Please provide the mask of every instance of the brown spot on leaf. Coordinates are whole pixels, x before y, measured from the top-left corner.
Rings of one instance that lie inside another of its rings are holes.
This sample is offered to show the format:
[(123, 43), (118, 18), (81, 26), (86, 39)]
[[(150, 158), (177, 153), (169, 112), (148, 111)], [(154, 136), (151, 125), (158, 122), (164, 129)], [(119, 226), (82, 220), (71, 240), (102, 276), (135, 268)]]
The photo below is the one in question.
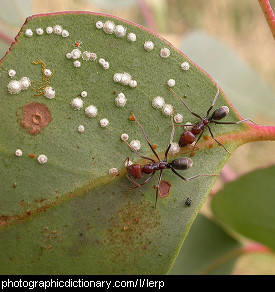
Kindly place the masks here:
[(162, 198), (167, 197), (170, 193), (170, 191), (171, 185), (169, 181), (161, 180), (159, 187), (159, 196)]
[(14, 220), (18, 219), (19, 215), (9, 216), (10, 215), (6, 215), (2, 214), (4, 215), (0, 215), (0, 227), (12, 221), (13, 220)]
[(51, 114), (47, 106), (41, 103), (32, 102), (23, 107), (23, 120), (20, 121), (20, 125), (28, 131), (28, 133), (32, 135), (36, 135), (40, 133), (41, 129), (45, 128), (49, 123), (51, 120)]
[(11, 218), (10, 216), (6, 215), (1, 215), (0, 218), (0, 226), (4, 224), (4, 223), (9, 221)]
[(108, 242), (112, 249), (110, 253), (113, 262), (124, 260), (122, 261), (130, 260), (134, 254), (134, 256), (140, 256), (145, 246), (147, 250), (151, 244), (151, 238), (160, 224), (160, 215), (154, 212), (150, 202), (143, 201), (142, 205), (130, 202), (129, 202), (122, 206), (116, 213), (114, 217), (110, 218), (109, 222), (108, 237)]

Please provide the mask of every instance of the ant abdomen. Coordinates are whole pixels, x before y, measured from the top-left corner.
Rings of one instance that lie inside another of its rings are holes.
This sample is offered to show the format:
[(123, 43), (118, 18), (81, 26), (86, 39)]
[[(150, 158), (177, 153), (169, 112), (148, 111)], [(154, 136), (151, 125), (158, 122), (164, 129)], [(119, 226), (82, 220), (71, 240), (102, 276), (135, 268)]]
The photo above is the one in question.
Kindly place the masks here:
[(227, 116), (229, 112), (229, 108), (227, 106), (223, 106), (214, 111), (211, 117), (211, 119), (216, 120), (220, 120)]
[(172, 161), (170, 164), (174, 169), (183, 170), (185, 170), (189, 168), (193, 165), (193, 161), (189, 158), (183, 157), (179, 157), (181, 158), (178, 158)]

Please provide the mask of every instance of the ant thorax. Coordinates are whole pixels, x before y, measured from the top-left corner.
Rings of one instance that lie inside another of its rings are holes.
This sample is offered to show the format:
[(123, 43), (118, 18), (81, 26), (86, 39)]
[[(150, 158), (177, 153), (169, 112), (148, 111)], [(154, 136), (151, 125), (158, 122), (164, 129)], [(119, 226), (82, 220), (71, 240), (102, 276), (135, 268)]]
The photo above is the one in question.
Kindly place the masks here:
[(145, 165), (142, 169), (142, 172), (149, 174), (157, 170), (162, 170), (168, 168), (168, 163), (164, 161), (160, 161), (156, 163), (149, 163)]
[(208, 116), (204, 118), (203, 121), (202, 121), (204, 126), (208, 126), (206, 125), (210, 124), (211, 121), (209, 117)]

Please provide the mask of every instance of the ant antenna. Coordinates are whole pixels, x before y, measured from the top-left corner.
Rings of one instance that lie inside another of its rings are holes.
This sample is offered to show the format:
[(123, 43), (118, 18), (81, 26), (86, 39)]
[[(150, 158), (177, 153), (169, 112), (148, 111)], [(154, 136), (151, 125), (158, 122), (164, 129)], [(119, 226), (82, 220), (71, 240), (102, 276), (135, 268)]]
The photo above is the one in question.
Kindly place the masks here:
[(174, 107), (172, 113), (171, 118), (172, 130), (170, 139), (170, 143), (169, 143), (171, 146), (173, 139), (175, 130), (174, 121), (173, 121), (175, 109)]
[(174, 137), (175, 130), (175, 126), (173, 121), (174, 115), (174, 111), (175, 111), (174, 107), (172, 113), (171, 118), (172, 130), (169, 144), (165, 152), (165, 157), (164, 161), (168, 161), (167, 160), (168, 153), (171, 147), (172, 142)]
[(160, 172), (157, 183), (156, 190), (156, 196), (155, 207), (155, 211), (156, 209), (158, 196), (159, 194), (159, 188), (162, 177), (162, 170), (160, 170)]

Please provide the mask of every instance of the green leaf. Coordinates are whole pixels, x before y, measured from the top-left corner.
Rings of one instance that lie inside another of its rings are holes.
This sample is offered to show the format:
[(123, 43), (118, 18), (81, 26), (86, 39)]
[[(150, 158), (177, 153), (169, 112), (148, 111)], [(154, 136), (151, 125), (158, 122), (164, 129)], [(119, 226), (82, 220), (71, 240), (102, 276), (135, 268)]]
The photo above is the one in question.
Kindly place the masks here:
[(236, 260), (241, 250), (238, 242), (230, 236), (221, 228), (211, 220), (203, 215), (199, 214), (191, 229), (169, 274), (177, 275), (206, 274), (230, 274), (234, 266)]
[(5, 23), (14, 26), (21, 26), (27, 16), (28, 17), (31, 13), (32, 9), (31, 8), (31, 1), (29, 0), (11, 0), (13, 1), (7, 0), (1, 0), (1, 2), (0, 19)]
[(102, 9), (119, 9), (128, 8), (136, 5), (136, 1), (134, 0), (83, 0), (86, 2), (90, 4), (94, 4), (98, 6)]
[[(163, 171), (163, 179), (171, 183), (170, 196), (158, 200), (156, 212), (154, 208), (158, 172), (150, 182), (138, 189), (127, 191), (135, 185), (127, 179), (124, 163), (126, 158), (144, 165), (149, 160), (142, 160), (120, 139), (121, 133), (127, 133), (130, 140), (141, 140), (140, 154), (155, 158), (136, 122), (128, 120), (132, 110), (142, 125), (151, 143), (158, 145), (156, 150), (162, 158), (169, 143), (171, 132), (171, 118), (152, 106), (152, 99), (157, 96), (164, 96), (166, 104), (172, 104), (184, 118), (183, 123), (197, 121), (170, 91), (166, 81), (172, 78), (176, 80), (175, 90), (179, 95), (187, 94), (186, 103), (200, 115), (205, 115), (217, 91), (215, 82), (203, 71), (166, 41), (137, 25), (114, 17), (98, 14), (77, 12), (41, 15), (28, 18), (10, 51), (1, 62), (0, 109), (0, 227), (0, 247), (1, 273), (76, 274), (154, 274), (167, 273), (173, 262), (199, 210), (215, 181), (215, 177), (201, 177), (188, 182), (183, 181), (168, 169)], [(229, 156), (222, 147), (203, 137), (198, 145), (203, 151), (196, 151), (193, 160), (193, 167), (180, 173), (187, 178), (200, 174), (218, 174)], [(229, 125), (219, 125), (212, 127), (215, 137), (224, 143), (229, 152), (252, 137), (264, 139), (265, 134), (259, 135), (247, 124)], [(136, 42), (130, 43), (126, 37), (119, 38), (96, 28), (96, 22), (109, 20), (122, 25), (137, 36)], [(16, 70), (15, 81), (27, 76), (32, 82), (30, 88), (17, 94), (10, 94), (7, 87), (11, 80), (7, 73), (11, 69)], [(66, 55), (76, 48), (75, 42), (81, 43), (80, 52), (89, 51), (98, 54), (95, 61), (85, 61), (80, 58), (81, 64), (79, 68), (73, 66), (75, 59), (68, 59)], [(128, 72), (138, 84), (135, 89), (113, 81), (113, 75)], [(231, 109), (226, 121), (238, 121), (238, 116), (220, 91), (215, 107), (226, 105)], [(46, 33), (45, 28), (59, 25), (70, 33), (68, 37)], [(87, 97), (83, 97), (84, 107), (78, 110), (72, 109), (71, 102), (83, 91), (87, 91)], [(127, 102), (124, 107), (117, 107), (114, 100), (119, 92), (126, 94)], [(95, 118), (87, 117), (84, 109), (90, 105), (96, 106), (99, 112)], [(49, 99), (43, 96), (43, 89), (48, 85), (55, 89), (55, 98)], [(189, 155), (190, 149), (183, 148), (177, 155), (169, 155), (169, 161), (180, 156)], [(171, 53), (170, 58), (160, 58), (160, 50), (164, 47), (169, 48)], [(149, 52), (144, 49), (144, 41), (152, 40), (155, 48)], [(110, 68), (105, 70), (98, 62), (102, 58), (109, 62)], [(179, 65), (186, 60), (190, 63), (190, 69), (184, 72)], [(106, 117), (110, 123), (105, 129), (100, 126), (99, 121)], [(50, 69), (53, 74), (50, 78), (43, 77), (43, 69)], [(37, 159), (41, 155), (46, 155), (48, 163), (40, 164)], [(178, 127), (173, 141), (178, 141), (183, 129)], [(118, 168), (118, 176), (109, 175), (110, 168)], [(184, 203), (188, 196), (192, 199), (192, 206), (187, 208)], [(32, 37), (25, 36), (26, 29), (31, 29), (34, 33)], [(44, 28), (44, 34), (36, 35), (36, 28)], [(22, 157), (15, 156), (16, 149), (22, 149)], [(80, 124), (86, 128), (83, 133), (77, 132)], [(211, 144), (215, 147), (204, 151)]]
[(275, 229), (274, 224), (275, 216), (274, 212), (275, 198), (274, 183), (275, 165), (267, 168), (254, 171), (240, 178), (233, 182), (227, 184), (223, 190), (214, 196), (211, 205), (214, 215), (227, 227), (238, 233), (255, 241), (257, 241), (275, 250)]
[(1, 39), (0, 41), (0, 57), (3, 57), (9, 48), (9, 46), (5, 41), (4, 43)]
[(229, 99), (241, 115), (253, 119), (270, 119), (274, 120), (274, 111), (272, 110), (275, 106), (274, 93), (275, 95), (274, 89), (267, 86), (267, 84), (260, 78), (259, 74), (251, 69), (235, 52), (216, 38), (200, 31), (196, 31), (185, 36), (179, 47), (182, 50), (197, 64), (202, 68), (204, 68), (220, 85), (226, 93)]

